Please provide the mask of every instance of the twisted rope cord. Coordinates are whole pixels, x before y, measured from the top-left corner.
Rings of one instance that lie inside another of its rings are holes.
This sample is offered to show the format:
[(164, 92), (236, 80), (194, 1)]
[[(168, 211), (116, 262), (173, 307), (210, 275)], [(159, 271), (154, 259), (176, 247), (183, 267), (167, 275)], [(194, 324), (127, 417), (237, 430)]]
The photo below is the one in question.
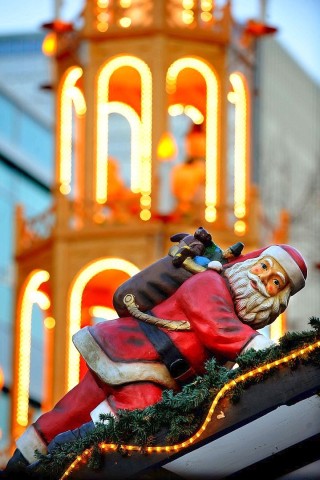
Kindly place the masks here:
[(135, 318), (154, 325), (156, 326), (165, 328), (169, 330), (189, 330), (191, 329), (189, 321), (176, 320), (174, 321), (155, 317), (151, 315), (140, 311), (135, 301), (135, 298), (133, 294), (128, 294), (124, 297), (123, 301), (130, 314)]

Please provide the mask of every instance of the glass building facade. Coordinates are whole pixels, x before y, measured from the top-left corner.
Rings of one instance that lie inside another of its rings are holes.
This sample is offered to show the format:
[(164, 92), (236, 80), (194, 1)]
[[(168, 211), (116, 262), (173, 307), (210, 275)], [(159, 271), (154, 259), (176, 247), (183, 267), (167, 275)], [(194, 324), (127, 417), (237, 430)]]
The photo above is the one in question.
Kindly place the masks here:
[[(53, 168), (53, 134), (49, 122), (44, 121), (38, 116), (24, 107), (19, 97), (12, 95), (9, 88), (2, 89), (0, 83), (0, 220), (1, 242), (0, 267), (0, 339), (1, 344), (0, 353), (0, 365), (4, 378), (4, 384), (0, 398), (0, 448), (5, 448), (8, 439), (10, 396), (12, 372), (12, 322), (14, 314), (14, 287), (15, 277), (14, 264), (15, 242), (15, 212), (17, 205), (22, 205), (25, 216), (32, 217), (42, 212), (51, 204), (51, 196), (50, 187)], [(17, 53), (17, 42), (8, 40), (0, 40), (0, 70), (3, 71), (3, 57), (13, 52)], [(31, 364), (32, 374), (35, 379), (30, 391), (32, 399), (31, 404), (37, 406), (40, 377), (36, 366)], [(41, 350), (41, 328), (37, 328), (37, 322), (34, 322), (32, 348)], [(41, 45), (40, 39), (36, 44), (32, 38), (32, 49), (39, 56)], [(21, 48), (23, 43), (19, 42)], [(1, 74), (2, 79), (6, 78)]]

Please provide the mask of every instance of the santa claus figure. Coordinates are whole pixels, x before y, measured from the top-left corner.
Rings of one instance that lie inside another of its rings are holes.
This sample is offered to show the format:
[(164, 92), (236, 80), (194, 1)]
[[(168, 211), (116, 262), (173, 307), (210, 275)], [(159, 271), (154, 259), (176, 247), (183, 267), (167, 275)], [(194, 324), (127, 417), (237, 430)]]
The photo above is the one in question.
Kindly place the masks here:
[(88, 371), (80, 383), (65, 395), (51, 411), (44, 414), (17, 440), (17, 450), (8, 465), (9, 469), (17, 465), (27, 465), (36, 461), (35, 450), (45, 453), (60, 443), (71, 441), (93, 428), (101, 413), (111, 413), (116, 416), (119, 409), (142, 409), (161, 400), (163, 389), (180, 390), (185, 383), (189, 383), (197, 375), (203, 374), (205, 362), (212, 357), (223, 363), (236, 361), (237, 356), (252, 348), (257, 350), (269, 347), (273, 342), (257, 331), (274, 321), (287, 307), (290, 296), (295, 294), (304, 287), (307, 275), (307, 266), (301, 254), (290, 245), (274, 245), (238, 257), (232, 262), (223, 266), (221, 272), (209, 268), (188, 278), (173, 294), (144, 315), (167, 321), (156, 326), (130, 316), (100, 323), (84, 328), (74, 335), (73, 342), (88, 365)]

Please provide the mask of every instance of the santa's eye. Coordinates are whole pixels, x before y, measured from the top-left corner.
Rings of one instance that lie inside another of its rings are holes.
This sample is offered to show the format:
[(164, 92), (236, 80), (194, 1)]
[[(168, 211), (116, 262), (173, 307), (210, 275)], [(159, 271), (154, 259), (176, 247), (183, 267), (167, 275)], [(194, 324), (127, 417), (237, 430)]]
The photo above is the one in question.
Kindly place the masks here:
[(274, 280), (273, 282), (275, 286), (276, 285), (278, 287), (280, 287), (280, 283), (279, 280), (275, 279)]
[(267, 270), (268, 267), (267, 266), (265, 263), (261, 262), (260, 264), (262, 269), (265, 270)]

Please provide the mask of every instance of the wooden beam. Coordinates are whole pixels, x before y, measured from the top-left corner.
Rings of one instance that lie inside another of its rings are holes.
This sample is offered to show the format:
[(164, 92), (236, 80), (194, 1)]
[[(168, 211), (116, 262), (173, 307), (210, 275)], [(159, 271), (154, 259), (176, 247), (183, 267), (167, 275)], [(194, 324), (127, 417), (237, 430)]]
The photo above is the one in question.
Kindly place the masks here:
[[(320, 433), (319, 433), (277, 453), (275, 453), (264, 459), (230, 475), (224, 478), (227, 480), (247, 480), (251, 478), (263, 478), (267, 473), (270, 479), (269, 475), (272, 471), (272, 478), (276, 478), (294, 472), (301, 479), (307, 479), (309, 480), (319, 478), (320, 466)], [(319, 418), (319, 409), (316, 416)]]
[[(261, 473), (272, 472), (269, 476), (273, 479), (277, 478), (281, 475), (303, 466), (320, 458), (320, 451), (319, 447), (308, 457), (304, 457), (303, 451), (320, 435), (320, 397), (313, 396), (290, 406), (283, 405), (257, 419), (218, 438), (214, 441), (164, 465), (164, 468), (188, 480), (207, 478), (216, 480), (221, 479), (241, 479), (260, 478), (259, 472), (262, 478), (267, 478)], [(289, 452), (295, 452), (294, 456), (290, 457)], [(302, 449), (304, 443), (306, 447)]]

